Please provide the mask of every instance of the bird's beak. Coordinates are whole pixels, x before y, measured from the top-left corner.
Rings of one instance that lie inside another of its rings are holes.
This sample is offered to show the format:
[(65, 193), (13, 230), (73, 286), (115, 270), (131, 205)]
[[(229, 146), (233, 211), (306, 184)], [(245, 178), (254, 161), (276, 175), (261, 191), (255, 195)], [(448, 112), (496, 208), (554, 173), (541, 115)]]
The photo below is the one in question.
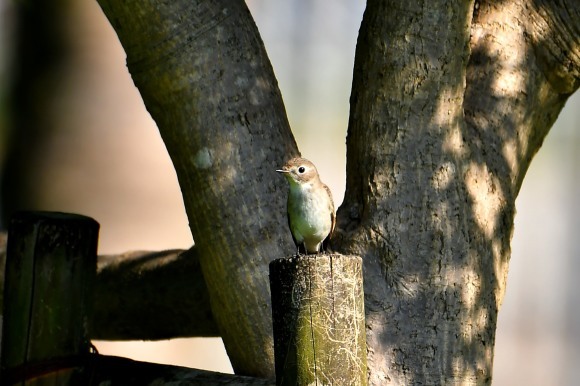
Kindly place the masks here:
[(283, 173), (288, 173), (291, 171), (282, 169), (277, 169), (276, 172)]

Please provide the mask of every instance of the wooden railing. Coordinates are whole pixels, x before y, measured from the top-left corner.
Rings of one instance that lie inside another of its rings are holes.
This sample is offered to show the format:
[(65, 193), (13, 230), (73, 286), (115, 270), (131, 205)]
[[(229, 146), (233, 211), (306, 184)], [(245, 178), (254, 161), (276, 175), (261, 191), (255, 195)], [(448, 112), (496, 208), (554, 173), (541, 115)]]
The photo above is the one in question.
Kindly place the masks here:
[[(32, 212), (17, 214), (11, 222), (5, 256), (2, 338), (0, 356), (0, 384), (5, 385), (82, 385), (117, 384), (128, 385), (171, 384), (178, 381), (193, 385), (275, 385), (273, 380), (218, 373), (173, 366), (140, 362), (98, 354), (91, 345), (90, 339), (163, 339), (180, 336), (218, 336), (209, 307), (208, 294), (199, 269), (195, 248), (185, 251), (135, 252), (119, 256), (104, 256), (97, 258), (98, 223), (90, 218), (73, 214)], [(366, 347), (361, 262), (359, 257), (334, 254), (280, 258), (270, 263), (277, 385), (366, 385)], [(155, 289), (155, 285), (164, 285), (163, 297)], [(159, 315), (163, 316), (165, 327), (159, 329)], [(2, 253), (4, 238), (0, 237), (0, 258)]]

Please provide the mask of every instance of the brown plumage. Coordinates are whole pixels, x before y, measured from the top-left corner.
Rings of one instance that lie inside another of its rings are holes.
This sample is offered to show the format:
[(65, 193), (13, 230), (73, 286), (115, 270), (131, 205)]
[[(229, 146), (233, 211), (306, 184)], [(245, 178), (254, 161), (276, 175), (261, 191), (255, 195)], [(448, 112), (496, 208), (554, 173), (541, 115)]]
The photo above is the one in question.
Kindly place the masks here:
[(289, 189), (287, 209), (289, 226), (298, 251), (302, 247), (306, 253), (318, 253), (321, 248), (326, 249), (335, 226), (335, 211), (331, 191), (320, 179), (316, 168), (312, 162), (303, 158), (292, 158), (277, 172), (283, 173), (289, 183)]

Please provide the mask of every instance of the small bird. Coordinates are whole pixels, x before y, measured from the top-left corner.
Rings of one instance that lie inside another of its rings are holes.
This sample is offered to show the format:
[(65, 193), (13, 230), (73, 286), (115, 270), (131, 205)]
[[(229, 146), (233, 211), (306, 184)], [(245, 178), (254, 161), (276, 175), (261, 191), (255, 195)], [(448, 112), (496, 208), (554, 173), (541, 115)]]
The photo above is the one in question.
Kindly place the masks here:
[(282, 168), (275, 171), (283, 174), (289, 182), (289, 191), (287, 204), (288, 222), (299, 255), (301, 246), (306, 254), (314, 254), (326, 248), (335, 226), (335, 214), (333, 198), (330, 189), (320, 179), (315, 165), (307, 159), (301, 158), (291, 158)]

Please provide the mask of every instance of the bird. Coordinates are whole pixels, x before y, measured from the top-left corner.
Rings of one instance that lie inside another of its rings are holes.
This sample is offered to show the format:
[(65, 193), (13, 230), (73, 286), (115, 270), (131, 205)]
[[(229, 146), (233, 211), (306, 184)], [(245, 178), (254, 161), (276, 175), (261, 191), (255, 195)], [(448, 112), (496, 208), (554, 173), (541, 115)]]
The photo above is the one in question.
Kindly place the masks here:
[(297, 157), (287, 161), (282, 168), (275, 171), (284, 175), (289, 184), (289, 189), (287, 205), (288, 224), (299, 255), (302, 248), (306, 254), (315, 254), (327, 249), (329, 240), (335, 227), (336, 217), (331, 190), (321, 181), (315, 165), (310, 161), (304, 158)]

